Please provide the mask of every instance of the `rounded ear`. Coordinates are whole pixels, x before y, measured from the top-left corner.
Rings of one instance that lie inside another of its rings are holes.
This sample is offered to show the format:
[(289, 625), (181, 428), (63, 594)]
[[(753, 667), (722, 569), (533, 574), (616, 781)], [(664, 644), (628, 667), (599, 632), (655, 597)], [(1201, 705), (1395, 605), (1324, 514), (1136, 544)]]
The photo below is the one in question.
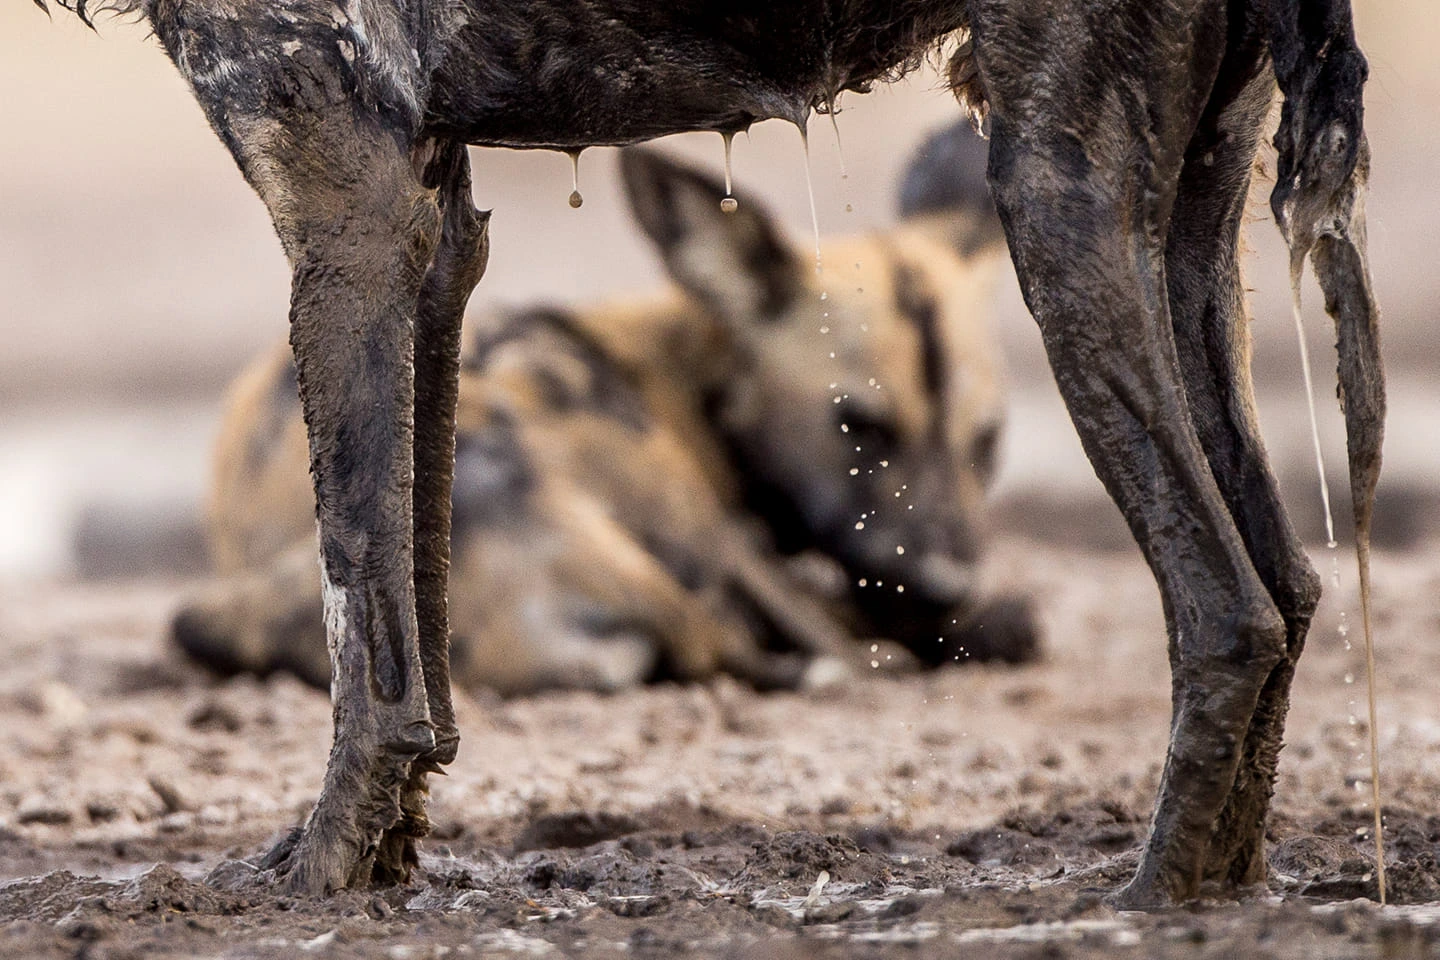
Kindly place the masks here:
[(987, 179), (989, 143), (975, 132), (967, 119), (934, 131), (918, 148), (904, 171), (899, 196), (899, 213), (903, 220), (917, 222), (931, 228), (963, 257), (976, 256), (1004, 242), (1003, 230), (993, 203)]
[(638, 223), (659, 252), (671, 277), (684, 289), (722, 317), (734, 320), (772, 320), (779, 317), (804, 287), (800, 259), (780, 235), (774, 220), (764, 206), (749, 196), (737, 193), (738, 208), (728, 213), (721, 210), (722, 182), (648, 148), (629, 148), (621, 152), (620, 169), (629, 203)]

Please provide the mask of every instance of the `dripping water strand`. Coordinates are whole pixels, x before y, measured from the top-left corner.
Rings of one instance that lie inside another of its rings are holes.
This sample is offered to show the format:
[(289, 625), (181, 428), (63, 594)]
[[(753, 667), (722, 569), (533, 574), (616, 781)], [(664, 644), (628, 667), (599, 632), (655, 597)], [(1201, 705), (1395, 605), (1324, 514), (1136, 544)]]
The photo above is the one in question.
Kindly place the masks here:
[(1301, 298), (1300, 287), (1302, 264), (1295, 264), (1291, 270), (1292, 312), (1297, 336), (1315, 458), (1325, 519), (1327, 547), (1334, 550), (1337, 544), (1335, 537), (1333, 517), (1316, 411), (1311, 367), (1301, 312)]
[(828, 110), (830, 122), (835, 140), (841, 176), (842, 180), (848, 180), (848, 172), (844, 156), (843, 145), (836, 116), (836, 104), (834, 98), (830, 98)]
[(805, 121), (797, 121), (796, 126), (801, 138), (804, 154), (804, 169), (814, 241), (816, 268), (817, 274), (821, 272), (823, 263), (820, 244), (820, 234), (818, 222), (818, 216), (811, 172), (810, 155), (807, 127), (808, 115)]
[(572, 162), (572, 191), (569, 196), (568, 201), (570, 208), (579, 209), (583, 204), (584, 200), (578, 186), (578, 168), (581, 150), (567, 152)]
[(1367, 677), (1371, 787), (1379, 899), (1382, 906), (1386, 903), (1386, 879), (1381, 798), (1374, 649), (1371, 624), (1369, 530), (1357, 530), (1356, 548)]
[(724, 185), (725, 193), (720, 205), (721, 211), (728, 214), (738, 211), (738, 201), (733, 196), (732, 157), (733, 131), (725, 131), (721, 133), (724, 149)]

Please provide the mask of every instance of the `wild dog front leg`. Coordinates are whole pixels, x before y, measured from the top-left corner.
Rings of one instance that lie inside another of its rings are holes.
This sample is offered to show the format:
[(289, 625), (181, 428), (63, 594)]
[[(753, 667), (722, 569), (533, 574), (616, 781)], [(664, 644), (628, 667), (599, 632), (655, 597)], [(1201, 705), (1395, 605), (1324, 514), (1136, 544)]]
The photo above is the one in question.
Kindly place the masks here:
[[(421, 176), (426, 187), (437, 188), (444, 228), (422, 287), (415, 322), (415, 415), (413, 504), (415, 592), (420, 654), (431, 720), (435, 730), (435, 748), (415, 759), (401, 797), (402, 819), (386, 833), (376, 857), (376, 880), (404, 881), (416, 861), (414, 840), (427, 835), (429, 827), (425, 813), (426, 777), (454, 759), (460, 740), (452, 702), (449, 655), (450, 635), (447, 598), (451, 552), (451, 512), (462, 319), (467, 301), (483, 274), (488, 254), (488, 212), (477, 211), (472, 202), (469, 158), (465, 144), (451, 141), (436, 145)], [(428, 146), (418, 153), (431, 154)]]
[(301, 122), (236, 122), (232, 129), (242, 147), (242, 163), (270, 208), (293, 268), (291, 328), (316, 493), (326, 628), (332, 663), (334, 742), (320, 797), (294, 844), (269, 859), (290, 889), (316, 894), (369, 882), (380, 836), (400, 818), (400, 796), (414, 759), (433, 750), (436, 742), (420, 655), (412, 554), (413, 382), (414, 320), (422, 282), (441, 231), (435, 196), (414, 178), (410, 161), (389, 132), (339, 109)]
[(372, 190), (351, 183), (331, 221), (319, 223), (296, 255), (291, 323), (317, 499), (327, 638), (331, 649), (335, 739), (321, 796), (290, 859), (289, 886), (313, 893), (368, 882), (378, 841), (400, 816), (399, 797), (414, 759), (433, 750), (436, 743), (419, 646), (412, 545), (413, 318), (423, 274), (434, 247), (440, 221), (433, 197), (410, 178), (405, 157), (386, 156), (369, 172)]

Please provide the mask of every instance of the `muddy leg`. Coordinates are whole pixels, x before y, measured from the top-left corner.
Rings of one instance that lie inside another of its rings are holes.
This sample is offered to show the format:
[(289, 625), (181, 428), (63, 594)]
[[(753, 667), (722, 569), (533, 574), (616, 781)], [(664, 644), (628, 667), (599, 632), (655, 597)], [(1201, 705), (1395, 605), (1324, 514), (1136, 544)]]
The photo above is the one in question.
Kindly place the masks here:
[(435, 748), (414, 761), (400, 799), (402, 819), (385, 834), (376, 857), (376, 881), (404, 881), (416, 861), (414, 840), (429, 833), (425, 811), (426, 777), (455, 758), (459, 742), (451, 695), (447, 593), (451, 551), (451, 495), (455, 458), (455, 425), (460, 359), (461, 324), (467, 300), (483, 274), (488, 254), (488, 213), (476, 210), (472, 202), (469, 158), (465, 144), (449, 142), (439, 145), (422, 176), (426, 186), (438, 189), (443, 223), (439, 244), (421, 290), (415, 325), (415, 415), (413, 503), (415, 591), (421, 661), (431, 720), (435, 730)]
[[(1148, 842), (1134, 881), (1119, 895), (1126, 905), (1160, 904), (1198, 895), (1212, 836), (1232, 792), (1243, 746), (1263, 686), (1286, 654), (1286, 626), (1254, 565), (1212, 473), (1185, 395), (1168, 306), (1163, 246), (1186, 144), (1201, 115), (1224, 52), (1225, 4), (1173, 8), (1136, 1), (1119, 13), (1131, 28), (1094, 35), (1081, 10), (1064, 7), (1052, 16), (1020, 19), (1011, 5), (977, 4), (977, 48), (991, 51), (980, 65), (992, 112), (991, 181), (1028, 305), (1040, 326), (1056, 380), (1095, 470), (1121, 508), (1160, 585), (1170, 635), (1174, 700), (1171, 742)], [(1105, 81), (1098, 90), (1075, 55), (1078, 40), (1104, 62)], [(1189, 61), (1175, 59), (1172, 37), (1200, 37)]]
[(1232, 45), (1213, 99), (1189, 147), (1166, 250), (1169, 301), (1188, 402), (1215, 479), (1256, 570), (1286, 625), (1286, 653), (1266, 680), (1243, 745), (1235, 785), (1217, 822), (1202, 878), (1229, 889), (1263, 885), (1266, 878), (1263, 839), (1293, 675), (1320, 592), (1320, 583), (1284, 510), (1257, 425), (1249, 363), (1249, 331), (1237, 254), (1238, 238), (1257, 142), (1274, 91), (1261, 37), (1252, 36)]
[(291, 343), (294, 349), (316, 493), (326, 630), (331, 657), (335, 736), (320, 798), (296, 840), (266, 859), (290, 890), (316, 894), (369, 882), (380, 835), (400, 818), (400, 793), (413, 759), (434, 749), (435, 740), (419, 649), (412, 554), (413, 329), (421, 285), (442, 229), (436, 199), (414, 176), (411, 159), (392, 131), (345, 103), (339, 86), (307, 91), (330, 108), (282, 123), (265, 117), (227, 116), (222, 128), (248, 177), (266, 202), (292, 265)]

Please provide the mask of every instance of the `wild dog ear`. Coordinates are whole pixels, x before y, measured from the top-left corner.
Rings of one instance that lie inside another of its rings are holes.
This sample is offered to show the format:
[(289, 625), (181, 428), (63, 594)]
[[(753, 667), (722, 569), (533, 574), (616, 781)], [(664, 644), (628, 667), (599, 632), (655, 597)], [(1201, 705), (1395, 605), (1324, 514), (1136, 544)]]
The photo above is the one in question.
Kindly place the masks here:
[(919, 147), (905, 169), (898, 198), (900, 215), (903, 220), (928, 227), (963, 257), (977, 256), (1004, 242), (1003, 230), (993, 203), (987, 179), (989, 144), (975, 132), (967, 119), (933, 132)]
[(771, 215), (756, 199), (741, 195), (735, 212), (722, 212), (723, 183), (649, 149), (631, 148), (621, 152), (620, 169), (632, 210), (643, 231), (654, 242), (673, 280), (719, 315), (728, 319), (778, 319), (803, 288), (803, 273), (799, 258), (780, 235)]

